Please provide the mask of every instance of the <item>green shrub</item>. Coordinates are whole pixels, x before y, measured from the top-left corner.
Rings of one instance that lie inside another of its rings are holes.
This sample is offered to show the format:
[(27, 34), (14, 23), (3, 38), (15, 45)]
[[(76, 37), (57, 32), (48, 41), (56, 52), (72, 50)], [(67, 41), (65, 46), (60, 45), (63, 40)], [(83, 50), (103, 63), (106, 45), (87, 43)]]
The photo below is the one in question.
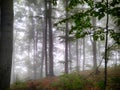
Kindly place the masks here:
[(120, 85), (120, 77), (112, 77), (110, 81), (113, 83), (117, 84), (118, 82)]
[(105, 88), (105, 85), (103, 80), (96, 82), (96, 86), (102, 90), (106, 89)]
[(118, 89), (120, 89), (120, 77), (118, 77), (114, 76), (116, 77), (111, 77), (109, 83), (109, 87), (116, 89), (120, 90)]
[(28, 88), (26, 83), (21, 81), (17, 81), (12, 85), (11, 86), (10, 90), (27, 90), (27, 88)]
[(73, 74), (64, 74), (59, 77), (59, 81), (58, 79), (57, 81), (52, 83), (53, 88), (54, 87), (57, 87), (58, 89), (59, 90), (79, 90), (77, 89), (82, 90), (83, 90), (83, 89), (85, 85), (85, 81), (87, 80), (83, 79), (85, 78), (76, 73), (71, 73)]

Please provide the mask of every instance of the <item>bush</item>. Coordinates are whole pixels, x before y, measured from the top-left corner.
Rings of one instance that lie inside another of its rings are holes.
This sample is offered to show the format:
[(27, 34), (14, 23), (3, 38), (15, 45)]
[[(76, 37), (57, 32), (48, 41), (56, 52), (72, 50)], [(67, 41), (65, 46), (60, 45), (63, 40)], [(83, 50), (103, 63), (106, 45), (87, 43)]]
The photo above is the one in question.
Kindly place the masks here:
[(120, 77), (113, 77), (109, 80), (111, 80), (111, 82), (116, 84), (120, 84)]
[(26, 83), (21, 81), (17, 81), (12, 85), (11, 86), (10, 90), (27, 90), (27, 88), (28, 88)]
[(57, 90), (83, 90), (83, 89), (85, 85), (85, 81), (87, 80), (83, 79), (85, 78), (76, 73), (71, 73), (73, 74), (64, 74), (59, 77), (59, 81), (58, 79), (57, 81), (52, 83), (52, 86), (58, 88)]
[(115, 77), (111, 77), (109, 81), (109, 86), (107, 87), (111, 88), (114, 88), (116, 90), (120, 90), (120, 77), (114, 76)]
[(96, 82), (96, 86), (102, 90), (106, 89), (105, 88), (105, 85), (103, 80)]

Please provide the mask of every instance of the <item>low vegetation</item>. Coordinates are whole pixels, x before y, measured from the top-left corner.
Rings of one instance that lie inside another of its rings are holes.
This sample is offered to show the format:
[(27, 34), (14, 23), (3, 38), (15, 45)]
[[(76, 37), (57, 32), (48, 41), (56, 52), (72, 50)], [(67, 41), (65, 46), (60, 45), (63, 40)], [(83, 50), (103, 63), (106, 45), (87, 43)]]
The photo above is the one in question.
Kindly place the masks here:
[[(30, 81), (22, 82), (18, 81), (12, 85), (11, 84), (11, 89), (9, 90), (104, 90), (104, 77), (103, 70), (101, 69), (99, 74), (95, 75), (96, 74), (90, 73), (93, 71), (82, 72), (78, 73), (74, 72), (70, 74), (64, 74), (60, 76), (56, 77), (49, 77), (39, 80), (34, 81)], [(118, 68), (109, 68), (108, 71), (108, 76), (107, 89), (110, 90), (120, 90), (120, 66), (116, 67)]]

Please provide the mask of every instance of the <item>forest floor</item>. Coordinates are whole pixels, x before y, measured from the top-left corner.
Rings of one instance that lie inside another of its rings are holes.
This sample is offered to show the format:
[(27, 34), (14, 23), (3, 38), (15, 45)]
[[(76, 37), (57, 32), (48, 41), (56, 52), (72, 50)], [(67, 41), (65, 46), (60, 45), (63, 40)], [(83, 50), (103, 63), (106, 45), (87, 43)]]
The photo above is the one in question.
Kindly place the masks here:
[[(11, 84), (11, 89), (9, 90), (104, 90), (104, 71), (103, 69), (99, 69), (99, 72), (96, 74), (94, 71), (90, 70), (82, 71), (78, 72), (80, 73), (74, 72), (70, 74), (65, 74), (58, 76), (52, 77), (48, 77), (38, 80), (32, 80), (24, 82), (19, 81), (15, 82), (12, 86)], [(120, 66), (118, 66), (113, 68), (108, 67), (108, 72), (107, 85), (107, 89), (110, 90), (120, 90)]]

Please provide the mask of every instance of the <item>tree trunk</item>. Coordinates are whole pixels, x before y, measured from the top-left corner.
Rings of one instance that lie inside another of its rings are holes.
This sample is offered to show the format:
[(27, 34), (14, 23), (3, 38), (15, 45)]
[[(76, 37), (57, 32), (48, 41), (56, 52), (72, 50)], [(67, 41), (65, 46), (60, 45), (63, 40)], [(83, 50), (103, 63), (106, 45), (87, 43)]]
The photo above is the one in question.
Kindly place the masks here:
[(34, 32), (34, 44), (33, 42), (34, 47), (33, 45), (34, 51), (34, 79), (37, 79), (37, 65), (38, 67), (37, 62), (37, 46), (38, 38), (37, 40), (38, 36), (38, 33), (35, 29)]
[[(68, 74), (68, 21), (66, 21), (66, 25), (65, 38), (65, 73)], [(66, 19), (68, 16), (68, 11), (66, 9)], [(66, 8), (68, 5), (68, 0), (66, 0)]]
[[(93, 69), (96, 69), (97, 67), (97, 52), (96, 41), (92, 40), (92, 44), (93, 54)], [(94, 16), (92, 19), (93, 26), (95, 26), (93, 28), (95, 32), (96, 21), (96, 18)]]
[(97, 54), (96, 49), (96, 42), (94, 41), (92, 42), (93, 46), (92, 44), (93, 48), (93, 68), (94, 70), (97, 66), (97, 59), (96, 52)]
[(85, 36), (83, 39), (83, 72), (85, 69)]
[(45, 3), (45, 12), (44, 16), (45, 24), (45, 29), (43, 35), (44, 33), (44, 42), (43, 42), (45, 45), (44, 51), (45, 55), (44, 57), (45, 59), (45, 75), (48, 76), (48, 62), (47, 55), (48, 57), (47, 50), (47, 22), (48, 20), (47, 15), (48, 17), (47, 13), (48, 15), (47, 10), (47, 0), (45, 0), (44, 5)]
[(52, 9), (51, 0), (47, 3), (49, 4), (49, 8), (48, 12), (49, 14), (48, 18), (49, 30), (49, 76), (54, 76), (53, 65), (53, 38), (52, 25), (52, 21), (51, 17), (52, 13)]
[[(41, 63), (40, 74), (40, 78), (44, 77), (43, 76), (43, 66), (45, 58), (45, 28), (46, 24), (45, 26), (46, 21), (45, 23), (43, 19), (42, 22), (42, 31), (43, 35), (42, 44), (42, 50), (41, 59)], [(45, 18), (44, 17), (44, 19), (45, 19)]]
[(71, 47), (71, 43), (69, 39), (69, 56), (70, 66), (69, 67), (71, 73), (72, 71), (72, 58)]
[[(108, 29), (109, 17), (109, 16), (107, 12), (107, 17), (105, 18), (107, 18), (106, 23), (106, 28), (105, 41), (105, 64), (104, 77), (104, 81), (105, 89), (103, 90), (107, 90), (107, 68), (108, 54), (108, 48), (107, 50), (108, 46), (108, 33), (109, 33)], [(107, 11), (108, 12), (108, 8), (109, 8), (108, 4), (108, 0), (106, 0)]]
[(79, 67), (80, 69), (78, 70), (81, 70), (81, 62), (82, 50), (82, 42), (80, 38), (80, 44), (81, 42), (80, 49), (79, 53), (80, 51), (79, 56), (80, 62), (79, 60), (80, 64), (79, 62)]
[(76, 71), (79, 72), (80, 67), (79, 63), (80, 65), (79, 59), (78, 52), (79, 54), (78, 49), (78, 40), (76, 40)]
[(15, 41), (16, 43), (17, 31), (15, 31), (15, 34), (13, 38), (13, 46), (14, 48), (13, 49), (12, 62), (11, 75), (11, 76), (10, 84), (14, 84), (12, 83), (16, 82), (16, 78), (15, 67), (15, 54), (17, 51), (15, 45), (16, 44)]
[(0, 4), (1, 8), (1, 26), (0, 33), (1, 31), (0, 44), (0, 90), (5, 90), (10, 87), (10, 83), (11, 69), (12, 59), (13, 43), (13, 0), (2, 0)]

